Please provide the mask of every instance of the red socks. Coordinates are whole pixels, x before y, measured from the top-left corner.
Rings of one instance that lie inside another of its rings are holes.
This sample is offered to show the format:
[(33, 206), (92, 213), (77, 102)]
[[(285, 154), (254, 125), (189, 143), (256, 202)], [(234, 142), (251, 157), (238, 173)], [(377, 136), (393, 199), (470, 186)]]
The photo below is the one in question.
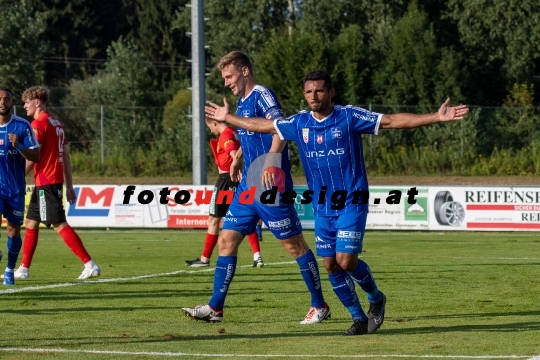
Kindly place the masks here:
[(65, 225), (59, 232), (59, 234), (63, 239), (65, 243), (71, 250), (81, 261), (84, 265), (85, 264), (92, 259), (87, 252), (80, 238), (74, 230), (68, 225)]
[(206, 236), (202, 255), (208, 259), (210, 259), (213, 251), (217, 243), (219, 236), (220, 235), (216, 235), (207, 233)]
[(35, 230), (31, 229), (25, 229), (25, 233), (23, 242), (22, 255), (21, 266), (28, 268), (30, 267), (34, 253), (36, 249), (38, 240), (39, 229)]
[(257, 232), (255, 232), (248, 235), (248, 241), (251, 247), (253, 253), (255, 253), (260, 252), (260, 248), (258, 236)]

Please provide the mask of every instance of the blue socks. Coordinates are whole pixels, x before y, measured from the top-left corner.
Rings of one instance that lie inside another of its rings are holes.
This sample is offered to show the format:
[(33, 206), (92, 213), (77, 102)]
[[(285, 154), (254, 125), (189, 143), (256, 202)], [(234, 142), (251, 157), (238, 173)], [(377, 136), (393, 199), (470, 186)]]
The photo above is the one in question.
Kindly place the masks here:
[(356, 269), (352, 272), (349, 273), (350, 275), (360, 286), (367, 294), (368, 300), (370, 303), (374, 303), (378, 302), (382, 300), (382, 295), (378, 289), (376, 285), (368, 265), (362, 260), (358, 259), (358, 263)]
[(237, 263), (237, 256), (219, 256), (217, 260), (215, 268), (214, 283), (213, 294), (208, 306), (217, 311), (222, 311), (224, 307), (224, 303), (228, 292), (229, 286), (234, 276)]
[(311, 294), (311, 306), (319, 308), (323, 308), (326, 304), (322, 293), (322, 289), (318, 266), (317, 262), (311, 250), (310, 250), (303, 255), (297, 258), (296, 260), (300, 268), (300, 271), (305, 282), (307, 287)]
[(7, 239), (7, 248), (8, 252), (7, 263), (7, 268), (11, 269), (15, 269), (16, 264), (22, 245), (22, 240), (20, 236), (21, 235), (18, 236), (13, 238), (8, 236)]
[(359, 320), (365, 323), (368, 319), (360, 304), (355, 288), (355, 285), (353, 280), (345, 270), (341, 270), (340, 272), (328, 275), (329, 280), (333, 287), (335, 293), (344, 306), (348, 309), (354, 321)]

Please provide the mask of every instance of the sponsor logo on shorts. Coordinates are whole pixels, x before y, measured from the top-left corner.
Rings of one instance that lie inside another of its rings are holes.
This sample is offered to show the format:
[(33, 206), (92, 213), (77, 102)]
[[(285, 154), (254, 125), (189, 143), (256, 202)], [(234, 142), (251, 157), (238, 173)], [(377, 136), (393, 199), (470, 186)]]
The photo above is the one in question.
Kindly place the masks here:
[(237, 223), (238, 221), (238, 219), (236, 218), (230, 217), (226, 217), (222, 220), (225, 222), (232, 222)]
[(315, 237), (315, 241), (316, 243), (319, 242), (323, 242), (325, 241), (318, 236)]
[(346, 231), (341, 230), (339, 231), (338, 232), (337, 237), (341, 238), (356, 239), (362, 239), (363, 235), (363, 233), (362, 232)]
[(320, 245), (322, 244), (316, 244), (316, 248), (319, 249), (331, 249), (332, 247), (332, 245), (330, 244), (326, 244)]
[(285, 219), (277, 221), (269, 221), (268, 223), (268, 227), (271, 229), (281, 229), (291, 225), (291, 221), (290, 218), (285, 218)]
[(47, 219), (46, 202), (45, 195), (45, 191), (43, 190), (39, 190), (39, 201), (40, 215), (41, 221), (46, 221)]
[(282, 236), (285, 236), (291, 233), (292, 231), (293, 230), (288, 230), (290, 231), (283, 232), (278, 235)]
[(22, 211), (14, 210), (13, 213), (14, 216), (18, 217), (22, 217), (24, 216), (24, 212)]

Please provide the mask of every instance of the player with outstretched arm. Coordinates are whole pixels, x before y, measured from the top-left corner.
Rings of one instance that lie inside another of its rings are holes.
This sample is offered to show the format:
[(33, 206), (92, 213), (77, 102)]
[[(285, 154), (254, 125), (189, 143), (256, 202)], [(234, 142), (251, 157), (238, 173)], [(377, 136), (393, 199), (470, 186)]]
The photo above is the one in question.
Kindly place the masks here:
[[(375, 332), (384, 322), (386, 296), (378, 289), (368, 265), (357, 257), (362, 251), (368, 208), (367, 198), (359, 201), (353, 197), (356, 192), (369, 190), (363, 156), (361, 134), (376, 134), (382, 129), (406, 129), (461, 119), (467, 114), (468, 108), (464, 105), (449, 107), (450, 98), (446, 100), (437, 113), (421, 115), (402, 113), (389, 115), (376, 113), (353, 106), (331, 105), (335, 92), (330, 75), (324, 71), (312, 71), (304, 77), (304, 96), (312, 111), (302, 111), (286, 119), (276, 120), (245, 118), (231, 114), (224, 98), (224, 107), (213, 103), (205, 108), (207, 116), (241, 127), (248, 131), (278, 134), (281, 139), (296, 141), (309, 188), (313, 193), (313, 200), (326, 197), (325, 201), (314, 201), (315, 229), (315, 242), (318, 256), (324, 257), (324, 264), (335, 293), (352, 315), (353, 324), (345, 334), (360, 335)], [(360, 306), (354, 283), (350, 282), (351, 277), (367, 295), (370, 305), (367, 316)], [(340, 190), (347, 199), (343, 206), (335, 206), (328, 197)]]

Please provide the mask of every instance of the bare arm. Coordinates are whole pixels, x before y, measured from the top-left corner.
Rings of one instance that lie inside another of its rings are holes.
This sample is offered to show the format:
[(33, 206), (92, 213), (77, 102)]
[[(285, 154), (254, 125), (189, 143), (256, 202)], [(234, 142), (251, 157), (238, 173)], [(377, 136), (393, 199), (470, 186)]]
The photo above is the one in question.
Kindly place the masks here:
[(239, 182), (241, 181), (241, 177), (243, 165), (243, 156), (242, 158), (243, 152), (241, 146), (238, 150), (234, 151), (234, 156), (232, 151), (231, 151), (232, 161), (230, 169), (230, 174), (231, 180), (235, 182)]
[(467, 114), (469, 109), (466, 105), (461, 105), (454, 107), (448, 107), (450, 101), (449, 97), (436, 113), (419, 115), (417, 114), (401, 113), (389, 115), (383, 115), (381, 121), (381, 128), (386, 129), (407, 129), (419, 127), (440, 122), (446, 122), (460, 120)]
[(35, 164), (34, 162), (27, 160), (26, 161), (25, 175), (27, 175), (31, 172), (33, 171)]
[(72, 169), (71, 165), (71, 161), (69, 153), (67, 144), (64, 144), (63, 151), (63, 158), (64, 176), (66, 187), (73, 187)]
[(73, 182), (71, 162), (67, 144), (64, 144), (63, 151), (63, 159), (64, 177), (66, 189), (66, 197), (67, 201), (71, 204), (75, 203), (77, 197), (74, 190), (73, 186)]
[(210, 101), (209, 106), (205, 106), (205, 111), (209, 118), (219, 121), (225, 121), (231, 124), (242, 128), (248, 131), (263, 133), (268, 133), (277, 134), (273, 121), (263, 118), (245, 118), (229, 113), (229, 105), (224, 97), (224, 106), (220, 106)]
[[(269, 151), (270, 152), (281, 153), (286, 145), (287, 143), (287, 141), (285, 140), (281, 140), (274, 130), (274, 135), (271, 147)], [(272, 122), (272, 127), (273, 125), (273, 120)], [(274, 129), (275, 131), (275, 129), (273, 126)]]
[(9, 141), (11, 142), (13, 147), (17, 149), (24, 158), (30, 161), (35, 162), (39, 162), (40, 158), (40, 153), (38, 148), (32, 149), (28, 148), (24, 148), (20, 142), (19, 144), (18, 137), (16, 134), (9, 133), (11, 134), (8, 134)]

